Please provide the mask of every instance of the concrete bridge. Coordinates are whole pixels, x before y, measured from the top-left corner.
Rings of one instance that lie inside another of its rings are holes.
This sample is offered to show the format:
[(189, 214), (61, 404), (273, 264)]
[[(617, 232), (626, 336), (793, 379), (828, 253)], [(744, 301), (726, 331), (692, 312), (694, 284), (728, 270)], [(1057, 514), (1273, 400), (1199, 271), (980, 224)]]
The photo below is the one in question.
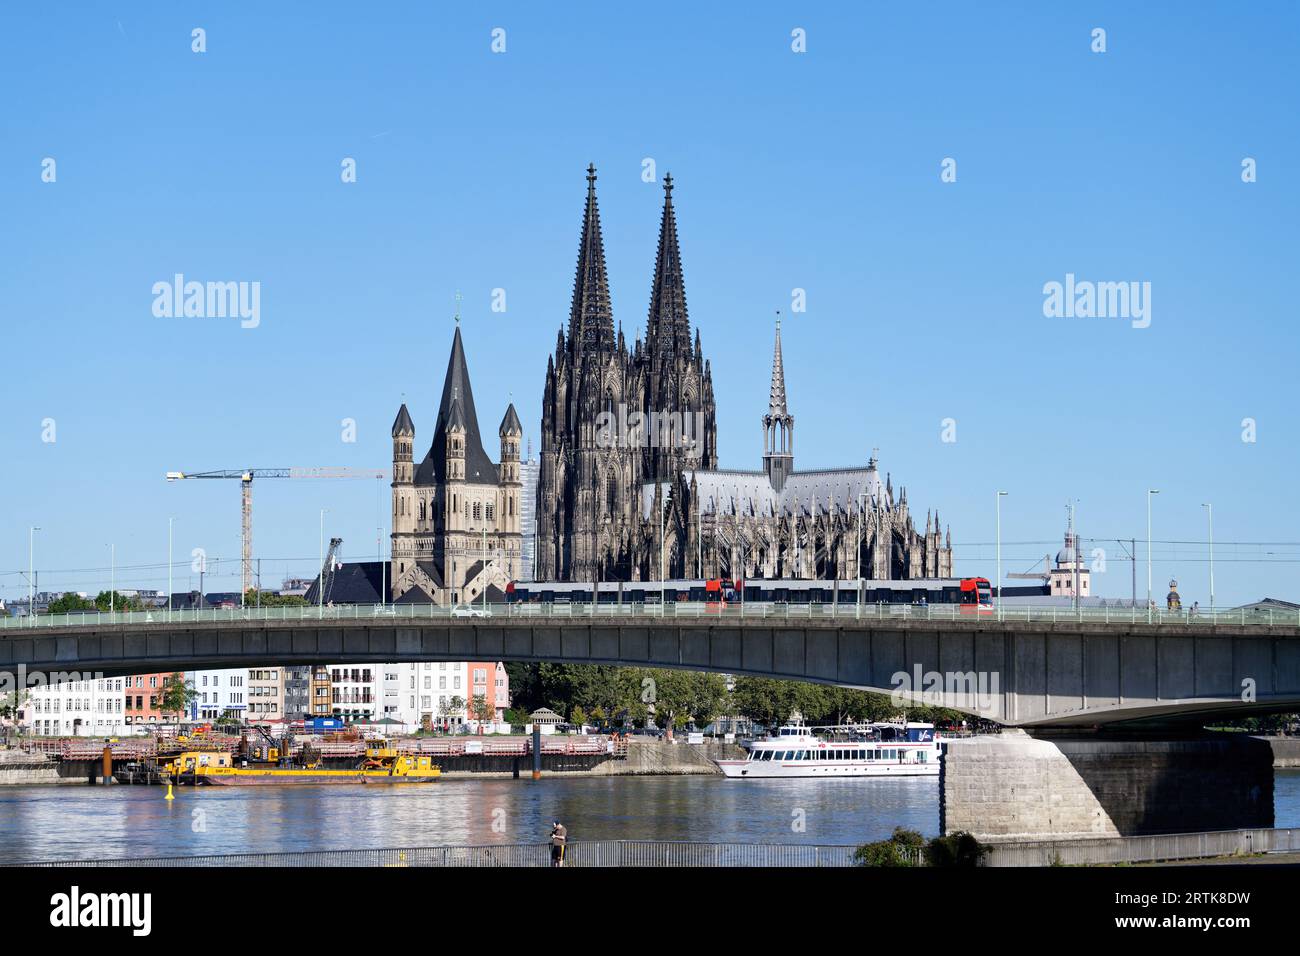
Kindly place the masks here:
[(169, 670), (344, 663), (482, 660), (562, 662), (679, 668), (801, 680), (899, 694), (911, 701), (957, 709), (1017, 728), (1089, 728), (1134, 720), (1200, 722), (1207, 716), (1300, 710), (1300, 626), (1180, 622), (1155, 623), (1077, 619), (1050, 621), (949, 618), (852, 617), (845, 614), (778, 615), (654, 614), (643, 609), (590, 613), (568, 606), (563, 613), (496, 613), (451, 618), (446, 609), (286, 608), (116, 615), (112, 621), (69, 618), (45, 626), (0, 628), (0, 673), (120, 675)]
[(443, 608), (301, 608), (117, 615), (113, 620), (37, 620), (34, 626), (0, 626), (0, 679), (30, 686), (33, 677), (116, 675), (168, 670), (330, 663), (484, 660), (561, 662), (681, 668), (803, 680), (891, 693), (900, 688), (910, 700), (976, 713), (1011, 728), (1004, 734), (949, 741), (941, 765), (941, 827), (1004, 840), (1159, 833), (1273, 826), (1273, 756), (1269, 746), (1245, 735), (1204, 733), (1198, 729), (1208, 718), (1300, 710), (1300, 626), (1215, 619), (1099, 620), (1095, 616), (1002, 620), (926, 614), (906, 615), (838, 608), (740, 614), (653, 608), (525, 608), (496, 609), (480, 616), (454, 616)]

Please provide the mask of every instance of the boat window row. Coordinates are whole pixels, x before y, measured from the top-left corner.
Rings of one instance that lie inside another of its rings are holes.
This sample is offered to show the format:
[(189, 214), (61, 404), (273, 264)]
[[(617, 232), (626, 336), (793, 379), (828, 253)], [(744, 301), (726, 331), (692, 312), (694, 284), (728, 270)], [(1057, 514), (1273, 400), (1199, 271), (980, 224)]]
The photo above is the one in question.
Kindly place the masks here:
[[(826, 762), (865, 761), (898, 761), (910, 753), (906, 750), (895, 748), (869, 749), (849, 748), (835, 748), (824, 750), (755, 750), (750, 752), (749, 761), (775, 761), (784, 762), (801, 761)], [(924, 751), (916, 751), (912, 754), (920, 762), (928, 762), (928, 754)]]

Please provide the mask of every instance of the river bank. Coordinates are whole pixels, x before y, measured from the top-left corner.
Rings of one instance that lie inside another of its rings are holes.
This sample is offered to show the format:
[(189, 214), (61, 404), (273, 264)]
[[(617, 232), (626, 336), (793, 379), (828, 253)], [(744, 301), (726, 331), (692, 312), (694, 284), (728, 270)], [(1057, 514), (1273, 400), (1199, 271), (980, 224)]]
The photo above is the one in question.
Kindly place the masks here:
[[(629, 741), (625, 757), (593, 755), (567, 757), (553, 754), (543, 755), (544, 776), (585, 777), (719, 775), (715, 760), (744, 758), (745, 751), (736, 745), (711, 740), (701, 744), (634, 738)], [(78, 762), (76, 766), (62, 766), (54, 757), (17, 750), (0, 750), (0, 787), (10, 786), (86, 784), (89, 772), (98, 772), (98, 762)], [(442, 759), (442, 776), (449, 779), (509, 779), (531, 777), (531, 758), (500, 759), (479, 755), (464, 755)], [(1300, 737), (1260, 737), (1272, 746), (1275, 770), (1300, 768)]]
[[(713, 760), (743, 757), (745, 751), (736, 745), (710, 741), (702, 744), (635, 738), (628, 742), (625, 756), (598, 754), (570, 755), (544, 753), (542, 760), (544, 776), (571, 777), (714, 775), (720, 773)], [(92, 775), (98, 779), (101, 764), (96, 760), (60, 761), (49, 755), (3, 749), (0, 753), (0, 786), (22, 786), (46, 784), (86, 784)], [(465, 754), (441, 758), (442, 776), (449, 779), (512, 778), (531, 777), (532, 766), (531, 757), (497, 757), (481, 754)]]
[(57, 762), (42, 754), (30, 754), (16, 750), (0, 750), (0, 786), (21, 786), (37, 784), (62, 784), (79, 782), (59, 775)]
[[(561, 757), (557, 755), (543, 755), (543, 774), (547, 776), (579, 777), (721, 775), (714, 760), (743, 758), (745, 751), (736, 745), (710, 741), (702, 744), (688, 744), (684, 741), (638, 740), (634, 738), (628, 742), (626, 755), (619, 757)], [(524, 757), (508, 768), (496, 769), (483, 767), (484, 758), (467, 756), (442, 760), (442, 776), (451, 779), (531, 777), (531, 758)], [(472, 762), (474, 767), (462, 766)]]

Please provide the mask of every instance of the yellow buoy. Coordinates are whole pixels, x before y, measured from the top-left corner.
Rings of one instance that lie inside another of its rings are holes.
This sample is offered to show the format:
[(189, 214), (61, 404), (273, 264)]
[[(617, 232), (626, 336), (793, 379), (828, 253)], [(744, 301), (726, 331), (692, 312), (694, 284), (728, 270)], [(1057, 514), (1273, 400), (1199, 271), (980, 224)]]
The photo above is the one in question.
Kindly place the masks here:
[(168, 782), (167, 789), (164, 799), (167, 800), (174, 800), (175, 798), (173, 792), (173, 786), (171, 782)]

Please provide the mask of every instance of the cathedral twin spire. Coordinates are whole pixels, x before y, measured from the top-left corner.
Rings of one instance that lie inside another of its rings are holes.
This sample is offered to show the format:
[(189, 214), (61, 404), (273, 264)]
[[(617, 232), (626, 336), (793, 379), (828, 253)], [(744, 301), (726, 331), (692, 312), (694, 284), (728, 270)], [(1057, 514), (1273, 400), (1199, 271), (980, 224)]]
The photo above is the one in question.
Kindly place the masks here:
[(611, 303), (595, 188), (596, 174), (594, 165), (589, 165), (587, 172), (588, 187), (569, 324), (569, 349), (573, 352), (592, 350), (613, 350), (615, 344)]
[(671, 176), (664, 176), (664, 200), (645, 339), (629, 348), (614, 321), (598, 211), (595, 167), (587, 167), (587, 189), (567, 337), (561, 326), (554, 355), (548, 359), (542, 411), (537, 504), (538, 575), (578, 580), (631, 579), (648, 573), (641, 499), (644, 486), (680, 475), (685, 467), (716, 468), (716, 420), (710, 370), (700, 350), (698, 333), (693, 340), (687, 311)]
[[(568, 347), (571, 353), (613, 350), (617, 345), (595, 186), (597, 175), (593, 164), (587, 170), (588, 185), (569, 324)], [(692, 356), (692, 344), (674, 206), (672, 200), (673, 181), (670, 173), (664, 179), (665, 195), (651, 297), (646, 342), (652, 353), (666, 353)]]
[(647, 330), (647, 342), (655, 344), (660, 352), (691, 355), (691, 339), (674, 207), (672, 201), (672, 178), (670, 172), (664, 179), (665, 195)]

